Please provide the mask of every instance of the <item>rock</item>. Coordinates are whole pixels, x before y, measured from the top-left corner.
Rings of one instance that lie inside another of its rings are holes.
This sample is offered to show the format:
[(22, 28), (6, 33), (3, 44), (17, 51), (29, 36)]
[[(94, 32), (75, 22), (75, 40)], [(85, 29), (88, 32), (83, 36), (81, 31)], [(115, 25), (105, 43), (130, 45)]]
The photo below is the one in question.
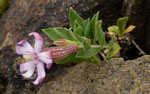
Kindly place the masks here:
[[(68, 27), (69, 25), (69, 21), (68, 17), (69, 9), (71, 6), (75, 10), (84, 18), (92, 17), (97, 11), (101, 11), (100, 18), (101, 20), (102, 18), (104, 22), (104, 26), (115, 23), (117, 19), (121, 13), (121, 6), (122, 0), (117, 0), (117, 2), (112, 1), (114, 0), (109, 0), (109, 2), (105, 0), (87, 0), (89, 1), (81, 0), (74, 0), (62, 1), (64, 2), (57, 0), (45, 0), (43, 3), (43, 0), (36, 1), (32, 0), (28, 1), (28, 0), (21, 1), (17, 0), (13, 0), (8, 10), (2, 17), (0, 21), (0, 36), (1, 34), (0, 40), (0, 44), (1, 48), (5, 46), (12, 45), (19, 40), (23, 39), (23, 38), (27, 37), (27, 36), (29, 32), (33, 32), (35, 31), (41, 33), (41, 29), (51, 27), (58, 27), (56, 26), (63, 27)], [(115, 14), (113, 13), (116, 12)], [(110, 19), (112, 20), (107, 20)], [(13, 41), (12, 39), (13, 37)]]
[(127, 23), (132, 24), (136, 26), (136, 29), (132, 32), (131, 33), (131, 34), (139, 46), (148, 54), (150, 54), (150, 40), (149, 42), (150, 38), (150, 25), (149, 27), (150, 17), (149, 15), (150, 11), (150, 0), (124, 0), (124, 7), (122, 11), (122, 14), (128, 16), (129, 18), (129, 22)]
[[(108, 25), (112, 25), (116, 23), (117, 18), (126, 15), (130, 16), (129, 24), (133, 23), (137, 28), (135, 31), (140, 34), (135, 36), (137, 41), (139, 40), (140, 44), (146, 49), (147, 53), (150, 46), (149, 47), (148, 37), (149, 33), (145, 31), (149, 30), (149, 26), (144, 24), (149, 20), (148, 14), (149, 6), (145, 5), (150, 1), (146, 0), (145, 1), (135, 0), (82, 0), (63, 0), (65, 1), (57, 0), (37, 0), (39, 1), (31, 0), (12, 0), (11, 4), (9, 8), (5, 14), (1, 17), (0, 22), (0, 84), (0, 94), (36, 94), (34, 93), (42, 94), (46, 94), (50, 92), (53, 94), (60, 92), (64, 92), (80, 93), (108, 92), (120, 92), (124, 93), (133, 92), (148, 92), (149, 87), (147, 83), (149, 75), (148, 69), (149, 63), (149, 56), (142, 57), (136, 60), (126, 62), (122, 59), (112, 59), (97, 65), (89, 64), (85, 63), (81, 63), (75, 66), (70, 67), (59, 65), (54, 64), (50, 70), (46, 70), (47, 74), (46, 78), (43, 83), (37, 86), (32, 85), (32, 81), (35, 77), (31, 78), (31, 80), (25, 79), (20, 75), (19, 68), (19, 63), (25, 62), (23, 58), (15, 53), (15, 47), (16, 43), (23, 39), (29, 40), (32, 44), (34, 42), (27, 36), (31, 32), (37, 32), (44, 36), (45, 41), (44, 48), (51, 46), (51, 40), (40, 30), (49, 27), (69, 27), (69, 18), (68, 20), (69, 7), (72, 6), (74, 10), (78, 13), (84, 18), (92, 17), (97, 11), (101, 11), (100, 14), (100, 19), (103, 19), (104, 32), (106, 30)], [(146, 38), (142, 39), (144, 37), (138, 37), (142, 35)], [(144, 33), (140, 33), (139, 32), (143, 31), (144, 27)], [(46, 87), (49, 91), (47, 93)], [(142, 15), (146, 13), (146, 15)]]
[(42, 85), (41, 89), (36, 93), (39, 94), (111, 94), (109, 93), (116, 94), (138, 94), (136, 93), (143, 94), (148, 94), (150, 89), (150, 56), (144, 56), (135, 60), (124, 61), (122, 58), (115, 58), (102, 62), (99, 64), (80, 63), (80, 64), (70, 67), (62, 68), (57, 70), (57, 73), (55, 77), (48, 82)]
[(8, 8), (10, 4), (11, 0), (0, 0), (0, 18)]
[[(51, 80), (56, 73), (58, 68), (64, 68), (58, 65), (54, 65), (52, 69), (47, 71), (48, 74), (44, 82), (40, 85), (36, 86), (32, 85), (32, 80), (34, 80), (34, 76), (31, 80), (25, 79), (20, 75), (19, 68), (19, 64), (23, 62), (25, 62), (22, 58), (22, 57), (16, 54), (15, 51), (15, 47), (16, 43), (23, 39), (29, 40), (32, 44), (34, 42), (27, 35), (31, 32), (37, 32), (44, 36), (45, 42), (44, 48), (50, 46), (51, 42), (51, 40), (40, 30), (42, 29), (50, 27), (69, 27), (69, 18), (68, 20), (69, 7), (71, 6), (84, 18), (92, 17), (96, 12), (100, 10), (101, 14), (100, 18), (103, 18), (105, 23), (104, 26), (110, 25), (106, 23), (113, 23), (114, 20), (117, 19), (121, 12), (120, 6), (121, 7), (122, 0), (117, 0), (117, 2), (114, 2), (114, 0), (108, 0), (110, 1), (102, 0), (67, 0), (63, 1), (57, 0), (37, 0), (39, 1), (31, 0), (12, 0), (11, 4), (5, 14), (1, 17), (0, 22), (0, 75), (0, 79), (2, 79), (2, 82), (0, 82), (0, 93), (3, 94), (31, 94), (36, 93), (39, 88), (45, 83), (49, 82), (49, 78)], [(110, 17), (112, 20), (109, 21)], [(113, 12), (117, 11), (115, 14)]]

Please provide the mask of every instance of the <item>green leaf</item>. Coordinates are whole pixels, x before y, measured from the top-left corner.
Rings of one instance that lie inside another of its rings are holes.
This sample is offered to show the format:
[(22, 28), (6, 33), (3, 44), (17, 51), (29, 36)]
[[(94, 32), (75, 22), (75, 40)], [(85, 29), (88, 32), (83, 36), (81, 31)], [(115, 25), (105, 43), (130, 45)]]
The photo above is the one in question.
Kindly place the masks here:
[(119, 45), (118, 44), (114, 44), (112, 48), (110, 50), (106, 56), (107, 60), (108, 59), (116, 55), (120, 50), (121, 49)]
[(74, 33), (76, 33), (81, 36), (83, 35), (83, 28), (79, 25), (77, 21), (75, 21), (75, 24)]
[(98, 40), (99, 45), (102, 47), (103, 45), (107, 45), (105, 38), (104, 33), (102, 29), (102, 20), (101, 20), (97, 22), (96, 27), (95, 33), (94, 42), (92, 43), (94, 43)]
[(113, 32), (118, 34), (119, 32), (118, 27), (116, 26), (112, 26), (108, 27), (108, 32)]
[(90, 24), (89, 20), (91, 19), (86, 19), (88, 20), (84, 20), (83, 23), (84, 35), (84, 36), (88, 38), (89, 35), (85, 35), (89, 33), (90, 33)]
[(76, 57), (86, 58), (90, 58), (94, 56), (99, 53), (102, 48), (91, 48), (87, 50), (88, 51), (80, 50), (76, 55)]
[(89, 25), (89, 21), (90, 19), (89, 18), (83, 21), (83, 28), (86, 29)]
[(100, 63), (101, 61), (99, 57), (98, 56), (94, 56), (90, 58), (92, 60), (89, 62), (94, 63)]
[(117, 24), (119, 31), (119, 35), (122, 36), (125, 30), (127, 24), (128, 18), (129, 17), (122, 17), (124, 18), (120, 18), (117, 20)]
[(80, 62), (85, 61), (85, 62), (89, 60), (87, 59), (81, 58), (77, 58), (76, 59), (75, 54), (71, 54), (73, 55), (70, 55), (63, 59), (59, 60), (56, 61), (57, 64), (64, 64), (68, 62)]
[(77, 27), (74, 31), (76, 33), (81, 36), (83, 35), (83, 30), (81, 26)]
[(85, 37), (83, 40), (83, 45), (85, 50), (88, 50), (90, 48), (91, 44), (91, 40)]
[(113, 36), (110, 41), (108, 45), (108, 48), (111, 48), (112, 47), (114, 43), (117, 39), (115, 36)]
[(73, 32), (74, 36), (80, 41), (81, 44), (83, 42), (83, 38), (79, 35), (77, 33)]
[(83, 27), (83, 19), (71, 8), (70, 7), (69, 18), (70, 22), (72, 26), (73, 31), (75, 28), (75, 21), (77, 21), (79, 25)]
[(74, 28), (78, 28), (78, 26), (80, 26), (77, 21), (78, 20), (75, 20), (74, 27)]
[(64, 28), (57, 27), (55, 28), (51, 28), (43, 29), (42, 31), (48, 35), (50, 39), (54, 40), (55, 41), (61, 39), (66, 39), (79, 42), (79, 41), (75, 36), (71, 30)]
[(92, 18), (89, 24), (89, 28), (88, 29), (90, 30), (87, 30), (84, 32), (84, 36), (88, 38), (90, 38), (92, 36), (93, 39), (95, 34), (96, 22), (98, 21), (99, 13), (98, 11)]
[(56, 61), (57, 64), (64, 64), (70, 62), (76, 62), (74, 63), (80, 62), (84, 62), (95, 63), (99, 63), (100, 62), (99, 58), (96, 57), (98, 56), (95, 56), (91, 58), (85, 58), (75, 57), (75, 54), (71, 54), (73, 55), (70, 55), (63, 59), (59, 60)]

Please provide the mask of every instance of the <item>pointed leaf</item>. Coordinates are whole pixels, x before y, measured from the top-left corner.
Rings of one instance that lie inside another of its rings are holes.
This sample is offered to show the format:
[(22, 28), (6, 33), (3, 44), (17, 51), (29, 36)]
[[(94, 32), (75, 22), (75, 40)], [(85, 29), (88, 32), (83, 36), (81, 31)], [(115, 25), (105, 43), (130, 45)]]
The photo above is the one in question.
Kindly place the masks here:
[(98, 21), (99, 13), (98, 11), (92, 18), (89, 25), (90, 25), (89, 29), (91, 30), (87, 30), (84, 32), (84, 36), (88, 38), (92, 37), (93, 39), (95, 34), (96, 22)]
[(99, 45), (102, 47), (103, 45), (107, 45), (105, 38), (104, 33), (102, 29), (102, 20), (101, 20), (97, 22), (96, 27), (95, 33), (94, 42), (96, 42), (98, 40)]
[(74, 33), (78, 33), (77, 34), (82, 36), (83, 34), (83, 28), (79, 25), (77, 21), (75, 21), (75, 24)]
[(69, 18), (70, 22), (72, 26), (73, 31), (75, 28), (75, 21), (77, 21), (79, 25), (83, 26), (83, 19), (71, 8), (70, 7)]
[(128, 33), (134, 30), (132, 29), (135, 29), (135, 26), (131, 25), (122, 33), (124, 34)]
[(90, 21), (89, 23), (90, 19), (86, 19), (88, 20), (84, 20), (83, 23), (84, 35), (84, 36), (88, 38), (89, 35), (85, 35), (88, 34), (90, 33)]

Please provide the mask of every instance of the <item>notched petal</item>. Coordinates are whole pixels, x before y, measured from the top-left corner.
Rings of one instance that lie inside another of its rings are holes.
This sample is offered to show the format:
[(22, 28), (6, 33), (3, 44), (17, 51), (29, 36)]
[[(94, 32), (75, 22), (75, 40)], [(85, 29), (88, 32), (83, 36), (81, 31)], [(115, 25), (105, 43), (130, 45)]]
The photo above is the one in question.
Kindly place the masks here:
[(28, 36), (32, 36), (32, 35), (36, 38), (34, 39), (42, 40), (44, 39), (40, 36), (41, 35), (36, 32), (32, 32), (28, 34), (30, 35)]
[(43, 38), (36, 32), (32, 32), (28, 35), (31, 36), (33, 35), (35, 39), (35, 43), (34, 47), (37, 52), (40, 52), (42, 48), (43, 44)]
[(31, 45), (29, 44), (30, 43), (25, 40), (23, 40), (19, 42), (18, 43), (16, 47), (16, 53), (19, 54), (23, 55), (24, 54), (32, 54), (34, 50), (33, 49)]

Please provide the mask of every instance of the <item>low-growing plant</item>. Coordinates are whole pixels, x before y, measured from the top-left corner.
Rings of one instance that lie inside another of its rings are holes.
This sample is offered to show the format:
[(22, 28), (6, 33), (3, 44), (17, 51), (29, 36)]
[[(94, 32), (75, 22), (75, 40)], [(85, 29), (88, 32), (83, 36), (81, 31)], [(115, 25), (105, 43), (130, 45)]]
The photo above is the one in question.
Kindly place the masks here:
[(109, 40), (111, 41), (106, 41), (106, 35), (103, 31), (102, 26), (102, 20), (99, 20), (99, 12), (98, 12), (90, 19), (91, 18), (85, 19), (85, 20), (81, 17), (71, 8), (70, 7), (69, 18), (71, 25), (71, 27), (67, 29), (67, 28), (58, 27), (52, 28), (43, 29), (42, 31), (46, 34), (48, 35), (48, 37), (54, 41), (60, 40), (60, 39), (72, 41), (72, 44), (70, 43), (67, 45), (73, 45), (73, 44), (78, 45), (79, 49), (78, 52), (75, 53), (70, 55), (63, 59), (59, 60), (56, 61), (57, 64), (63, 64), (69, 62), (83, 62), (98, 63), (101, 61), (99, 57), (99, 53), (101, 52), (104, 53), (103, 56), (106, 59), (108, 59), (114, 56), (118, 53), (121, 48), (118, 43), (118, 39), (121, 39), (127, 33), (131, 31), (136, 27), (132, 25), (130, 26), (126, 29), (126, 28), (128, 17), (119, 18), (117, 21), (117, 26), (112, 26), (108, 27), (108, 33), (111, 39)]
[[(32, 32), (28, 35), (30, 36), (34, 36), (35, 40), (35, 43), (33, 48), (28, 41), (25, 40), (19, 41), (16, 47), (16, 53), (22, 55), (24, 55), (23, 56), (27, 62), (25, 63), (20, 64), (20, 71), (25, 78), (28, 78), (32, 76), (35, 70), (38, 72), (37, 79), (32, 83), (36, 85), (43, 81), (46, 75), (45, 68), (45, 64), (47, 69), (50, 69), (54, 61), (58, 64), (64, 64), (70, 62), (81, 62), (98, 63), (101, 61), (100, 56), (101, 55), (104, 59), (108, 59), (114, 56), (120, 51), (121, 47), (119, 46), (119, 42), (120, 40), (124, 40), (124, 35), (129, 32), (133, 30), (135, 28), (133, 25), (129, 26), (126, 30), (126, 26), (128, 18), (126, 17), (117, 19), (117, 26), (112, 26), (108, 27), (108, 32), (103, 32), (102, 25), (102, 20), (99, 20), (99, 12), (98, 12), (90, 19), (91, 18), (85, 19), (85, 20), (81, 17), (71, 8), (70, 7), (69, 19), (72, 27), (68, 28), (57, 27), (53, 28), (47, 28), (42, 30), (50, 39), (54, 41), (53, 44), (57, 46), (55, 47), (46, 48), (44, 49), (42, 48), (44, 41), (43, 37), (41, 36), (36, 32)], [(110, 39), (106, 41), (106, 35), (108, 35)]]

